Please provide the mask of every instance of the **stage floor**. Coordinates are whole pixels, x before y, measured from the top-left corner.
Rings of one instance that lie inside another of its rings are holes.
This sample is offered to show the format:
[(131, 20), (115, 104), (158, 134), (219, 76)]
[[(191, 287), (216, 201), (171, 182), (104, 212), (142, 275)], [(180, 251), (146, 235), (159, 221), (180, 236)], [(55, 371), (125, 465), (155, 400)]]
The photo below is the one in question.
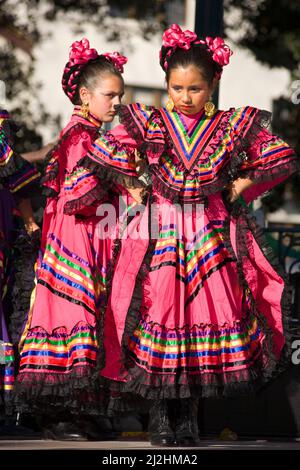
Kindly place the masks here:
[[(19, 451), (30, 450), (70, 450), (74, 449), (81, 450), (143, 450), (152, 450), (156, 448), (149, 443), (146, 439), (140, 439), (136, 440), (130, 439), (122, 439), (110, 441), (91, 441), (85, 442), (65, 441), (43, 440), (16, 440), (10, 439), (8, 440), (0, 439), (0, 452), (3, 450)], [(202, 450), (210, 451), (219, 450), (300, 450), (300, 439), (281, 440), (275, 439), (242, 440), (230, 441), (221, 441), (217, 439), (211, 440), (202, 440), (201, 445), (195, 449)], [(167, 447), (159, 448), (169, 452), (182, 450), (187, 451), (194, 448)]]

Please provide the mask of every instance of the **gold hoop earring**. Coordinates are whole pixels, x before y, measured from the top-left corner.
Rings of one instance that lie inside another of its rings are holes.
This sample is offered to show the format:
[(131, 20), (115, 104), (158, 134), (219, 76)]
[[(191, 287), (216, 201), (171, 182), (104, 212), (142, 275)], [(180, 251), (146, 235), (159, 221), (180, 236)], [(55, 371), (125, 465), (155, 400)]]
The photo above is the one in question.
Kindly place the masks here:
[(82, 103), (81, 108), (81, 110), (83, 117), (87, 119), (89, 114), (89, 103)]
[(168, 99), (166, 103), (166, 108), (168, 112), (172, 112), (172, 111), (174, 107), (174, 103), (171, 97), (169, 96), (168, 95)]
[(211, 117), (215, 114), (216, 110), (214, 103), (211, 101), (209, 101), (204, 104), (205, 115), (210, 118)]

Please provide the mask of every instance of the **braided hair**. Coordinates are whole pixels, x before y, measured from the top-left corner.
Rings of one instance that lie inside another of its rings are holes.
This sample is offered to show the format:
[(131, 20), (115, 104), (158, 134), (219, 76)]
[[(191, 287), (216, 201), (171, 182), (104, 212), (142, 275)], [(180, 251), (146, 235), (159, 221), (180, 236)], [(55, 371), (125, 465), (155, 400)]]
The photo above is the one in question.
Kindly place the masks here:
[(85, 87), (91, 90), (96, 86), (96, 82), (99, 76), (106, 73), (116, 75), (123, 81), (121, 74), (123, 71), (123, 65), (127, 62), (127, 58), (117, 52), (100, 54), (94, 49), (90, 48), (89, 42), (85, 37), (82, 40), (73, 42), (70, 48), (69, 59), (64, 69), (62, 80), (62, 89), (74, 105), (82, 104), (79, 93), (80, 88)]
[(63, 89), (66, 94), (74, 105), (79, 105), (81, 102), (79, 91), (83, 86), (90, 90), (92, 90), (95, 86), (98, 78), (106, 73), (116, 75), (123, 81), (122, 75), (116, 68), (113, 63), (109, 61), (106, 57), (100, 55), (95, 59), (91, 60), (86, 64), (83, 67), (77, 64), (71, 65), (66, 64), (62, 79), (62, 83)]

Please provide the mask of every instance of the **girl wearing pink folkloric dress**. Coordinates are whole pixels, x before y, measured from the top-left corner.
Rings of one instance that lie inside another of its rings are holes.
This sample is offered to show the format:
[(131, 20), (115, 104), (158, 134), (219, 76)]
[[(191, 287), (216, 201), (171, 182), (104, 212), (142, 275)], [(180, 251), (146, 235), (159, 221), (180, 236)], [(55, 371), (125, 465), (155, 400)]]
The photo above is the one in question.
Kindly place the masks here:
[[(255, 390), (269, 380), (283, 365), (288, 347), (285, 332), (287, 308), (286, 286), (282, 276), (278, 274), (268, 248), (247, 208), (248, 203), (297, 171), (297, 158), (293, 150), (281, 139), (268, 131), (269, 113), (250, 106), (223, 111), (215, 110), (209, 98), (221, 75), (223, 66), (228, 64), (231, 51), (221, 38), (199, 39), (192, 31), (182, 31), (178, 25), (173, 25), (164, 34), (159, 62), (166, 74), (169, 97), (167, 108), (156, 109), (139, 104), (121, 106), (117, 109), (122, 124), (95, 141), (80, 164), (102, 179), (139, 185), (142, 180), (148, 185), (148, 201), (142, 214), (133, 218), (128, 227), (128, 236), (121, 240), (114, 270), (100, 341), (106, 348), (99, 358), (101, 382), (107, 381), (114, 390), (152, 401), (149, 426), (151, 444), (157, 445), (195, 445), (199, 443), (197, 420), (198, 401), (200, 397), (231, 396)], [(142, 236), (131, 237), (138, 225)], [(65, 212), (71, 212), (75, 204), (66, 204)], [(142, 160), (135, 159), (137, 150)]]
[[(123, 79), (121, 75), (126, 58), (117, 53), (100, 54), (90, 47), (87, 39), (72, 43), (69, 59), (62, 76), (62, 88), (75, 107), (70, 121), (64, 129), (49, 161), (43, 183), (48, 197), (43, 221), (41, 252), (37, 264), (36, 285), (28, 320), (20, 343), (21, 353), (20, 367), (16, 387), (16, 402), (19, 410), (38, 409), (46, 413), (56, 410), (57, 421), (62, 423), (70, 410), (77, 413), (98, 412), (99, 398), (91, 380), (99, 345), (96, 334), (96, 324), (97, 314), (105, 293), (107, 264), (111, 257), (111, 240), (101, 240), (97, 233), (97, 227), (100, 217), (96, 216), (96, 208), (101, 200), (105, 201), (104, 190), (93, 186), (92, 179), (83, 171), (73, 174), (74, 168), (96, 138), (103, 122), (111, 122), (115, 115), (114, 106), (119, 104), (124, 91)], [(84, 187), (86, 191), (85, 206), (80, 219), (63, 214), (63, 209), (68, 199)], [(63, 438), (67, 433), (62, 425), (58, 430)], [(88, 203), (92, 200), (98, 202), (93, 205)], [(73, 437), (80, 437), (74, 430)]]

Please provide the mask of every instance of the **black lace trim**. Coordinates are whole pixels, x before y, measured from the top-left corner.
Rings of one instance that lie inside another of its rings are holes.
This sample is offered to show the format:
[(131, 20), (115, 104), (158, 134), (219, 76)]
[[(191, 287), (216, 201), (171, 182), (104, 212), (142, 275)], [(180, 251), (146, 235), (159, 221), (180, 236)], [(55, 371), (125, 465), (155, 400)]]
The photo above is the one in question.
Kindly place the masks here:
[(48, 415), (52, 412), (69, 412), (77, 414), (81, 413), (94, 415), (105, 414), (108, 406), (108, 399), (104, 391), (96, 388), (93, 380), (94, 366), (75, 366), (70, 374), (45, 373), (36, 371), (19, 374), (14, 385), (13, 398), (14, 407), (17, 412), (26, 413), (42, 413)]
[[(48, 416), (51, 413), (68, 412), (77, 414), (81, 413), (94, 415), (105, 414), (108, 407), (110, 394), (109, 391), (99, 387), (95, 382), (94, 378), (95, 370), (95, 363), (82, 365), (74, 365), (69, 373), (63, 373), (31, 371), (23, 370), (16, 378), (12, 395), (14, 407), (17, 412), (26, 413), (43, 413)], [(75, 324), (73, 331), (78, 327)], [(49, 334), (44, 330), (47, 335)]]
[(11, 293), (12, 305), (13, 310), (9, 317), (8, 328), (9, 334), (17, 353), (17, 346), (21, 336), (25, 321), (26, 321), (30, 305), (31, 294), (34, 287), (34, 276), (35, 278), (34, 266), (37, 258), (40, 245), (41, 235), (41, 230), (36, 230), (32, 235), (28, 235), (26, 231), (22, 230), (16, 234), (16, 238), (12, 246), (14, 261), (13, 265), (14, 271), (14, 279)]
[(270, 358), (268, 367), (265, 372), (263, 378), (263, 385), (274, 379), (291, 365), (291, 361), (292, 347), (291, 349), (292, 334), (289, 321), (291, 313), (292, 297), (292, 292), (291, 287), (288, 283), (287, 277), (276, 256), (266, 240), (262, 228), (258, 225), (254, 216), (250, 213), (248, 208), (238, 202), (238, 201), (232, 205), (231, 216), (235, 218), (237, 227), (236, 236), (236, 243), (238, 255), (238, 271), (242, 285), (251, 292), (244, 275), (243, 263), (243, 259), (249, 255), (249, 248), (247, 245), (247, 232), (251, 232), (265, 257), (270, 264), (277, 273), (284, 281), (284, 287), (281, 299), (281, 306), (283, 330), (285, 341), (285, 345), (279, 361), (278, 362), (273, 352), (273, 335), (272, 331), (267, 324), (266, 318), (258, 311), (254, 297), (251, 301), (256, 311), (257, 317), (264, 331), (267, 331), (267, 348), (266, 353)]
[[(148, 310), (152, 303), (151, 299), (147, 290), (148, 276), (150, 269), (150, 265), (157, 240), (153, 239), (149, 239), (149, 244), (136, 279), (131, 301), (125, 323), (124, 332), (122, 338), (122, 342), (121, 365), (127, 370), (131, 365), (130, 356), (128, 348), (128, 338), (130, 338), (135, 330), (142, 316), (141, 309), (142, 300)], [(150, 209), (153, 202), (153, 198), (152, 193), (150, 193), (148, 202)], [(149, 218), (148, 225), (148, 233), (151, 234), (151, 218)]]
[[(144, 138), (140, 130), (137, 126), (131, 113), (126, 105), (122, 105), (117, 108), (117, 113), (121, 122), (129, 135), (137, 142), (138, 148), (142, 158), (146, 155), (149, 154), (158, 158), (162, 155), (166, 147), (166, 143), (149, 142), (145, 142)], [(159, 111), (153, 108), (153, 112), (148, 120), (158, 120), (160, 117), (159, 123), (159, 127), (164, 127)], [(164, 136), (168, 135), (165, 131)]]
[[(191, 396), (214, 397), (228, 397), (253, 393), (265, 386), (279, 374), (288, 367), (291, 349), (290, 345), (291, 339), (288, 326), (288, 322), (290, 307), (290, 290), (286, 283), (282, 296), (281, 304), (286, 345), (281, 355), (280, 362), (276, 359), (273, 349), (274, 343), (272, 330), (268, 325), (266, 319), (259, 311), (244, 274), (243, 259), (249, 255), (247, 243), (246, 232), (250, 230), (273, 268), (280, 271), (280, 266), (271, 249), (263, 238), (262, 233), (255, 221), (244, 207), (237, 203), (231, 207), (231, 212), (226, 219), (224, 227), (224, 239), (225, 245), (237, 265), (240, 282), (244, 289), (250, 297), (251, 305), (251, 311), (256, 317), (260, 328), (265, 332), (266, 336), (262, 352), (248, 369), (231, 372), (221, 376), (213, 373), (200, 375), (194, 375), (182, 370), (175, 376), (163, 374), (150, 374), (136, 364), (132, 355), (127, 346), (128, 340), (136, 328), (141, 317), (145, 315), (152, 299), (147, 298), (146, 285), (153, 248), (150, 244), (137, 279), (135, 288), (127, 317), (122, 343), (122, 364), (128, 376), (126, 383), (111, 383), (111, 389), (117, 396), (119, 393), (119, 408), (122, 403), (122, 397), (137, 395), (149, 400), (162, 399), (187, 398)], [(232, 247), (230, 236), (230, 221), (232, 217), (237, 218), (237, 243), (238, 251), (236, 255)], [(145, 308), (143, 312), (140, 311), (141, 301), (146, 296)], [(284, 279), (284, 275), (280, 273)]]
[[(77, 134), (84, 130), (89, 132), (91, 135), (93, 140), (95, 140), (97, 136), (98, 130), (97, 128), (82, 123), (78, 123), (69, 128), (59, 139), (55, 146), (49, 151), (44, 160), (44, 172), (43, 170), (44, 175), (41, 180), (41, 185), (45, 187), (43, 187), (43, 194), (47, 197), (56, 197), (60, 193), (53, 188), (46, 185), (52, 183), (58, 177), (59, 171), (59, 161), (58, 154), (62, 146), (66, 140), (72, 137), (72, 134)], [(49, 164), (52, 158), (56, 159), (53, 163), (51, 170), (47, 171), (48, 164)]]
[[(247, 153), (249, 149), (258, 138), (258, 134), (264, 129), (268, 128), (270, 124), (271, 114), (268, 112), (259, 110), (256, 114), (249, 128), (244, 136), (240, 135), (236, 135), (234, 143), (234, 148), (227, 163), (214, 181), (204, 184), (199, 187), (199, 195), (195, 203), (203, 202), (205, 203), (207, 196), (211, 195), (223, 190), (238, 177), (251, 178), (257, 183), (272, 181), (275, 177), (288, 176), (299, 170), (299, 163), (295, 161), (285, 162), (278, 166), (270, 169), (264, 168), (253, 170), (244, 170), (240, 168), (248, 158)], [(136, 140), (142, 154), (149, 154), (157, 156), (158, 163), (149, 165), (149, 169), (152, 179), (153, 189), (167, 199), (174, 203), (193, 202), (188, 200), (182, 195), (180, 190), (175, 189), (160, 177), (160, 164), (159, 160), (164, 150), (173, 149), (173, 143), (171, 137), (168, 133), (159, 110), (154, 110), (150, 118), (157, 122), (165, 138), (165, 145), (145, 142), (142, 135), (131, 114), (126, 106), (122, 106), (118, 112), (122, 123), (131, 137)], [(217, 131), (223, 135), (226, 130), (230, 125), (229, 121), (233, 113), (227, 112), (219, 124)], [(213, 145), (212, 153), (220, 144), (220, 140)], [(209, 141), (209, 145), (212, 146), (213, 142)], [(274, 138), (270, 135), (270, 139)]]
[(255, 182), (255, 184), (264, 183), (270, 182), (283, 177), (288, 177), (300, 171), (300, 163), (299, 158), (295, 155), (294, 157), (290, 157), (289, 156), (290, 160), (281, 164), (277, 167), (271, 168), (270, 169), (262, 167), (260, 168), (243, 170), (240, 175), (245, 178), (248, 178)]
[(93, 205), (94, 205), (96, 210), (96, 204), (104, 198), (107, 194), (108, 188), (104, 190), (100, 183), (95, 187), (93, 188), (85, 194), (74, 200), (66, 202), (64, 206), (64, 213), (68, 215), (79, 214), (82, 209), (85, 209)]
[(101, 164), (97, 163), (89, 157), (85, 156), (80, 160), (78, 164), (89, 170), (98, 177), (102, 181), (107, 182), (113, 182), (121, 185), (125, 188), (146, 188), (147, 186), (146, 184), (135, 176), (125, 175), (114, 168), (108, 168)]

